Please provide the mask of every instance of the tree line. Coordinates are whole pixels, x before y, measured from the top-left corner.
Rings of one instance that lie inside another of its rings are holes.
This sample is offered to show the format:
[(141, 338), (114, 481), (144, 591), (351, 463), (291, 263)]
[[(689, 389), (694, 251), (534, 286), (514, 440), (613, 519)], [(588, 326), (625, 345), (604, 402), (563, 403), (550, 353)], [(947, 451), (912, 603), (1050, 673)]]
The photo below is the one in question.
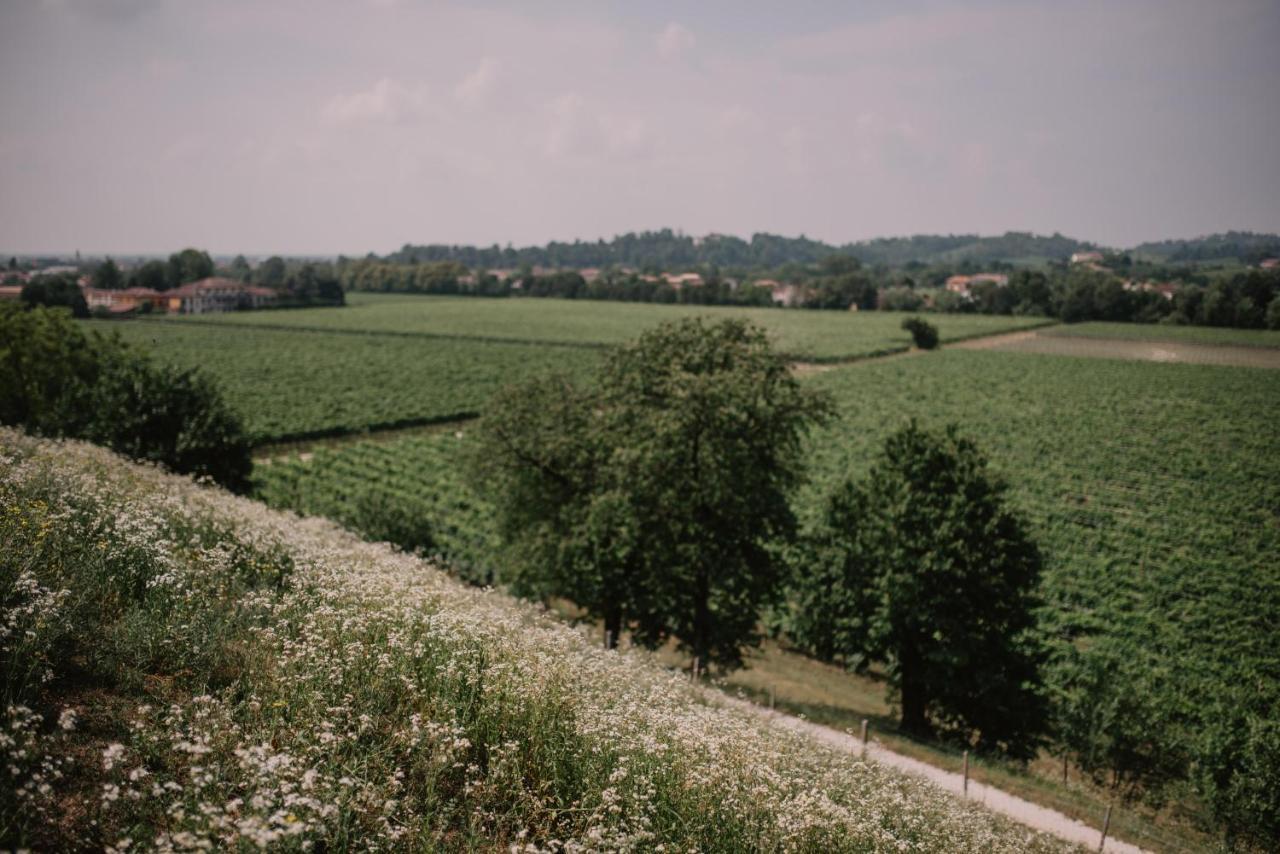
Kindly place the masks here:
[[(1044, 316), (1070, 323), (1092, 320), (1280, 329), (1280, 270), (1251, 269), (1213, 275), (1183, 271), (1187, 275), (1170, 298), (1161, 292), (1130, 285), (1110, 270), (1062, 265), (1043, 270), (994, 265), (986, 270), (1005, 270), (1008, 284), (981, 281), (968, 284), (968, 294), (953, 293), (940, 287), (952, 273), (984, 270), (971, 262), (945, 267), (916, 266), (900, 270), (871, 269), (848, 255), (832, 254), (809, 266), (785, 269), (770, 275), (797, 285), (796, 307), (813, 309), (918, 311)], [(774, 306), (772, 291), (752, 285), (751, 278), (733, 279), (718, 267), (699, 268), (704, 284), (677, 288), (638, 271), (606, 268), (591, 282), (574, 269), (536, 274), (528, 267), (504, 279), (483, 270), (473, 272), (456, 260), (406, 264), (362, 260), (340, 262), (336, 271), (342, 286), (350, 290), (505, 297), (517, 296), (714, 305)], [(1135, 275), (1169, 271), (1129, 262)]]

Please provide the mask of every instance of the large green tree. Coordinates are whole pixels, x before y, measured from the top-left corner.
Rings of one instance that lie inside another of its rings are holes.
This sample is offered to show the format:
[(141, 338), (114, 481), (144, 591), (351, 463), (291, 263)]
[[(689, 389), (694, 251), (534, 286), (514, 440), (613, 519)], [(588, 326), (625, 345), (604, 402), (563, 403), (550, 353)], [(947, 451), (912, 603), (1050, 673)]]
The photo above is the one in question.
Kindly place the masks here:
[(208, 253), (204, 251), (192, 248), (186, 248), (177, 253), (171, 254), (168, 261), (167, 282), (170, 287), (174, 287), (213, 276), (215, 271), (215, 265)]
[(1045, 704), (1038, 683), (1038, 667), (1044, 655), (1035, 630), (1035, 590), (1042, 561), (1022, 522), (1005, 502), (1005, 485), (988, 471), (985, 457), (953, 427), (934, 432), (912, 423), (888, 437), (881, 455), (863, 481), (848, 480), (833, 492), (795, 587), (793, 630), (798, 641), (823, 656), (840, 660), (857, 670), (881, 663), (901, 704), (902, 728), (923, 735), (938, 729), (1017, 756), (1030, 756), (1045, 723)]
[(638, 643), (653, 647), (673, 636), (705, 663), (739, 664), (743, 646), (756, 641), (760, 608), (777, 601), (785, 575), (780, 550), (795, 537), (795, 520), (788, 502), (802, 472), (801, 440), (807, 427), (828, 411), (825, 399), (801, 387), (760, 329), (737, 319), (711, 324), (694, 319), (660, 326), (614, 352), (591, 387), (577, 388), (562, 379), (547, 379), (505, 392), (493, 403), (485, 419), (476, 465), (497, 507), (517, 589), (527, 594), (567, 597), (605, 623), (614, 638), (626, 627)]

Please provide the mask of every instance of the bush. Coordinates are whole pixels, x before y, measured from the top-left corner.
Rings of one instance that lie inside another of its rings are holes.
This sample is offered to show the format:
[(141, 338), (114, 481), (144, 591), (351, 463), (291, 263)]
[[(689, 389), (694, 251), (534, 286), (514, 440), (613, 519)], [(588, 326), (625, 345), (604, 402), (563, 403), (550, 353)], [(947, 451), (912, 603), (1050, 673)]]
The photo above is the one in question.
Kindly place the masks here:
[(924, 350), (930, 350), (936, 348), (939, 342), (939, 335), (936, 327), (919, 317), (911, 317), (904, 320), (901, 327), (912, 335), (915, 346)]
[(124, 344), (116, 336), (86, 335), (64, 310), (40, 308), (29, 310), (13, 304), (0, 306), (0, 423), (21, 426), (36, 434), (82, 438), (108, 446), (137, 459), (161, 463), (180, 473), (206, 476), (233, 490), (245, 491), (251, 466), (250, 445), (238, 416), (230, 410), (208, 378), (196, 372), (151, 363), (145, 354)]

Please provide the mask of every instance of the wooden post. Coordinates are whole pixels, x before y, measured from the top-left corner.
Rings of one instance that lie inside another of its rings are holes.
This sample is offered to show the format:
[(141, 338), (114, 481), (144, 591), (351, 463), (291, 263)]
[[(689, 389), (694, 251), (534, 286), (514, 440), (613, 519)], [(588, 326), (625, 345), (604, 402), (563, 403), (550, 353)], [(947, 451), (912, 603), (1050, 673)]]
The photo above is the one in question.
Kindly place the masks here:
[(700, 662), (699, 657), (695, 656), (692, 664), (691, 677), (693, 682), (697, 682), (699, 678)]
[(612, 640), (613, 642), (612, 631), (607, 629), (604, 634), (604, 644), (606, 650), (611, 649), (613, 645)]
[(862, 756), (865, 758), (867, 749), (868, 735), (868, 720), (863, 718), (861, 725)]
[(967, 796), (969, 777), (969, 751), (965, 750), (963, 753), (963, 794)]
[(1063, 758), (1062, 773), (1062, 777), (1063, 783), (1065, 786), (1068, 782), (1068, 758), (1066, 754), (1064, 754)]
[(1105, 848), (1105, 843), (1109, 827), (1110, 820), (1112, 812), (1112, 805), (1109, 804), (1106, 810), (1098, 851), (1102, 854)]
[(776, 686), (772, 685), (770, 687), (769, 700), (770, 698), (770, 708), (771, 710), (775, 709), (776, 703)]

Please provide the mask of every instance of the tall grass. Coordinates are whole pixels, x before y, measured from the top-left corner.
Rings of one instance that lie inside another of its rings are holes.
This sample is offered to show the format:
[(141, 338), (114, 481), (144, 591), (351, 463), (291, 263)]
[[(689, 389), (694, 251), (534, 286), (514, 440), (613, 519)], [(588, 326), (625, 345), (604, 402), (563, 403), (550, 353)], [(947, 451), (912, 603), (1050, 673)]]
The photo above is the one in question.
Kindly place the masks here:
[(5, 697), (0, 742), (0, 844), (53, 850), (92, 847), (120, 850), (279, 849), (756, 850), (1028, 851), (1060, 846), (917, 782), (770, 729), (658, 667), (647, 655), (604, 651), (535, 608), (455, 583), (420, 559), (362, 542), (321, 520), (301, 520), (79, 444), (38, 440), (0, 431), (0, 673)]

